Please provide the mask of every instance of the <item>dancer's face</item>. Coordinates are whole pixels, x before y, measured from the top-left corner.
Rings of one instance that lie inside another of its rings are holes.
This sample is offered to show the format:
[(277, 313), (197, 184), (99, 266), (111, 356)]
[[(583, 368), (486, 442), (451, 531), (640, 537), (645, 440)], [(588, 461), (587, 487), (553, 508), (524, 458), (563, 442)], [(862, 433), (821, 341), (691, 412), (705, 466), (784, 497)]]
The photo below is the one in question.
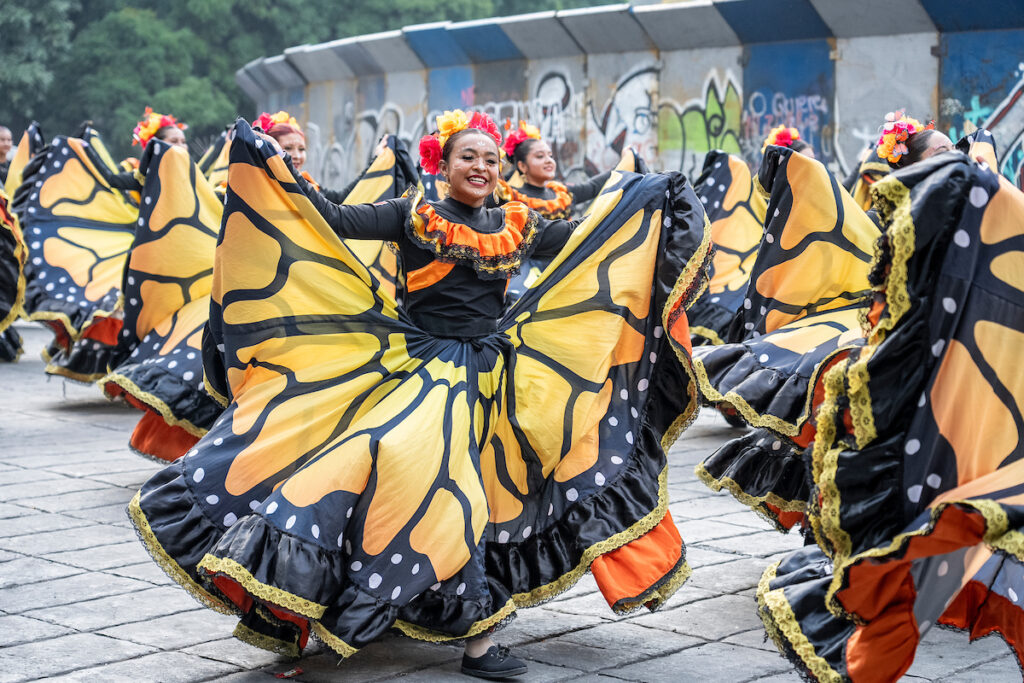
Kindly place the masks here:
[(306, 159), (306, 146), (304, 137), (299, 133), (290, 133), (279, 137), (278, 143), (282, 150), (288, 153), (291, 157), (293, 166), (296, 171), (301, 171)]
[(939, 131), (931, 130), (927, 142), (927, 147), (922, 151), (920, 159), (923, 160), (943, 152), (950, 151), (954, 149), (953, 143), (949, 137)]
[(532, 144), (524, 162), (519, 162), (519, 171), (525, 175), (526, 181), (533, 185), (542, 186), (547, 182), (554, 179), (557, 168), (555, 160), (551, 149), (547, 142), (540, 140)]
[(157, 137), (163, 141), (173, 146), (187, 147), (186, 138), (184, 132), (175, 126), (166, 126), (157, 132)]
[(481, 133), (468, 133), (457, 138), (454, 142), (449, 157), (439, 162), (439, 169), (450, 185), (449, 197), (473, 207), (482, 206), (488, 196), (492, 194), (496, 186), (500, 164), (497, 145), (491, 136)]

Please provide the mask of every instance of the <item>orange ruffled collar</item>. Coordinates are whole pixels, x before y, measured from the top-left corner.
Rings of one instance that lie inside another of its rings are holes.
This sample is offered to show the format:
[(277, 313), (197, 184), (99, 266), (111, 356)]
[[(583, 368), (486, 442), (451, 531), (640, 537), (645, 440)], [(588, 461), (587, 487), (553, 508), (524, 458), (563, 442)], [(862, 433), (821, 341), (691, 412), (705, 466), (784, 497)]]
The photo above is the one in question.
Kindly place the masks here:
[(522, 261), (532, 251), (537, 235), (538, 214), (520, 202), (510, 202), (502, 206), (504, 222), (501, 230), (492, 233), (478, 231), (468, 225), (451, 221), (439, 215), (432, 205), (423, 201), (421, 194), (414, 198), (407, 231), (415, 243), (433, 252), (438, 260), (472, 267), (483, 279), (506, 279), (519, 273)]
[(555, 198), (548, 200), (531, 197), (521, 192), (507, 183), (507, 181), (501, 180), (499, 194), (502, 200), (522, 203), (541, 214), (545, 218), (554, 219), (567, 217), (573, 202), (573, 197), (564, 184), (553, 181), (550, 181), (544, 185), (555, 192)]

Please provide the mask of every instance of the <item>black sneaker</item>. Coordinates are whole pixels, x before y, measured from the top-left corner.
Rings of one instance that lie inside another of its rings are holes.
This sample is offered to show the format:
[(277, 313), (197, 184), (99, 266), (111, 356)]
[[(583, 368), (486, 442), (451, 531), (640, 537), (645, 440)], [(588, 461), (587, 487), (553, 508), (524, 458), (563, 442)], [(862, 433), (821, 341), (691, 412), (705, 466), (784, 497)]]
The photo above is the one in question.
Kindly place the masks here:
[(500, 680), (521, 675), (527, 673), (527, 666), (525, 662), (511, 655), (508, 647), (493, 645), (480, 657), (472, 658), (464, 653), (461, 669), (462, 673), (475, 677), (492, 680)]

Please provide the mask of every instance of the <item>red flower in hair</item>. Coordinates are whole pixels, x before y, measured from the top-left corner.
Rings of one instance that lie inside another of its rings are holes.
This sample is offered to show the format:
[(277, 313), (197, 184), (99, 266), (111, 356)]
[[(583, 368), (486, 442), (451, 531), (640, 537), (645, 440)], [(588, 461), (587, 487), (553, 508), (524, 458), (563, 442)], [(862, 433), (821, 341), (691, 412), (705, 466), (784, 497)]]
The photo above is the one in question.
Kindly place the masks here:
[(442, 157), (442, 149), (438, 140), (434, 135), (424, 135), (419, 142), (419, 152), (421, 160), (421, 166), (428, 174), (435, 175), (438, 173), (438, 165)]
[(507, 156), (510, 158), (514, 155), (516, 149), (524, 140), (531, 138), (523, 129), (518, 129), (508, 135), (503, 148)]
[(500, 148), (501, 144), (501, 134), (497, 126), (491, 117), (481, 112), (474, 112), (470, 118), (468, 128), (478, 129), (485, 132), (493, 138), (495, 142)]
[(792, 136), (788, 130), (783, 130), (778, 133), (775, 140), (775, 145), (786, 147), (791, 147), (793, 140)]

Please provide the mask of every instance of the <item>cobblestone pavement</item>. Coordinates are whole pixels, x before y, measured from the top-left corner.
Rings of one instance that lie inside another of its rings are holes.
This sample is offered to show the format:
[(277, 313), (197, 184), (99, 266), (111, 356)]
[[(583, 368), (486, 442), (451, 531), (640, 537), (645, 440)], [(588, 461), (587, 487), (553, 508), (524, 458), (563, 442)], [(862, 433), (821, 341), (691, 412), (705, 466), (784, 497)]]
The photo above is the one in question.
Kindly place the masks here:
[[(300, 661), (286, 660), (231, 639), (233, 619), (200, 607), (151, 562), (132, 531), (123, 509), (136, 490), (159, 466), (130, 452), (126, 441), (140, 414), (132, 408), (107, 402), (98, 389), (46, 378), (38, 353), (50, 334), (37, 326), (19, 326), (28, 350), (17, 364), (0, 364), (0, 616), (0, 682), (52, 677), (72, 681), (270, 681), (274, 675), (300, 666), (299, 681), (470, 680), (458, 674), (461, 649), (394, 637), (378, 642), (339, 665), (337, 657), (313, 647)], [(694, 680), (796, 682), (800, 679), (765, 637), (755, 608), (754, 589), (764, 566), (802, 543), (798, 535), (781, 535), (727, 495), (714, 495), (694, 478), (692, 466), (736, 432), (707, 411), (682, 437), (670, 454), (670, 510), (686, 542), (694, 575), (660, 612), (614, 617), (589, 577), (547, 605), (523, 611), (497, 638), (529, 661), (528, 681), (596, 680), (681, 681)], [(1020, 681), (1016, 661), (999, 638), (987, 638), (969, 646), (965, 635), (934, 629), (928, 635), (906, 680)]]

